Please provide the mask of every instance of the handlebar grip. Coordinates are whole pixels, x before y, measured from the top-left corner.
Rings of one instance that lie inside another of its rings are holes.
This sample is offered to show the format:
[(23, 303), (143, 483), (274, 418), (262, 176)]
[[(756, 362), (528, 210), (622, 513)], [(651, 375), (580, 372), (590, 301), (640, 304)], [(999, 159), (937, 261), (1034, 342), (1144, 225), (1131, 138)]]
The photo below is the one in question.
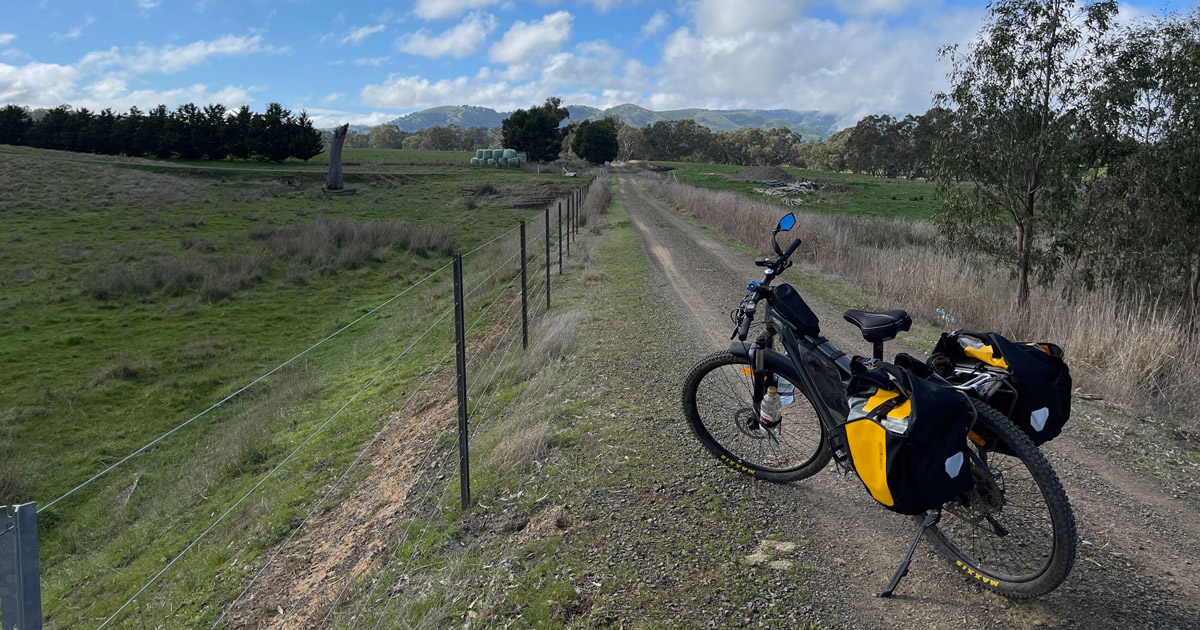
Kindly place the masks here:
[(744, 314), (738, 331), (738, 339), (741, 341), (745, 341), (748, 335), (749, 329), (752, 322), (752, 316)]
[(796, 239), (786, 251), (783, 256), (783, 258), (789, 258), (794, 252), (802, 242), (801, 239)]

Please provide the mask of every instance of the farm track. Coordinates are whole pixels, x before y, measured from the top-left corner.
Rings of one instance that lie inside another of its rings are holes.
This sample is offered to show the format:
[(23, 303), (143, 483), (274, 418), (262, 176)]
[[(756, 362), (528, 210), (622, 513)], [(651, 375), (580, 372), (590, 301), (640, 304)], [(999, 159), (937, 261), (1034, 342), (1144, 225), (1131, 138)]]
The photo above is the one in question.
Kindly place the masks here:
[[(742, 494), (759, 518), (746, 529), (780, 531), (803, 540), (797, 561), (806, 569), (799, 578), (817, 619), (837, 627), (868, 628), (914, 627), (931, 628), (994, 627), (1131, 628), (1200, 628), (1200, 589), (1190, 577), (1200, 559), (1200, 510), (1188, 493), (1137, 473), (1092, 439), (1082, 428), (1069, 425), (1062, 437), (1044, 448), (1073, 503), (1080, 541), (1074, 570), (1063, 587), (1037, 601), (1013, 602), (970, 583), (924, 542), (896, 596), (887, 601), (875, 597), (897, 565), (914, 531), (909, 520), (885, 511), (872, 502), (856, 479), (839, 477), (832, 469), (797, 484), (775, 485), (728, 474), (712, 475), (716, 462), (703, 457), (699, 448), (680, 453), (677, 438), (659, 447), (662, 457), (681, 459), (679, 466), (695, 469), (724, 496)], [(618, 176), (620, 195), (677, 325), (673, 338), (690, 347), (693, 357), (728, 345), (728, 310), (741, 299), (745, 283), (756, 271), (747, 258), (647, 195), (625, 173)], [(805, 296), (824, 324), (822, 333), (848, 352), (865, 352), (865, 343), (837, 311), (813, 296)], [(683, 531), (703, 529), (703, 523), (671, 523), (672, 512), (637, 515)], [(719, 618), (715, 610), (693, 609), (687, 624), (704, 625)], [(687, 366), (673, 366), (667, 382), (676, 388)]]

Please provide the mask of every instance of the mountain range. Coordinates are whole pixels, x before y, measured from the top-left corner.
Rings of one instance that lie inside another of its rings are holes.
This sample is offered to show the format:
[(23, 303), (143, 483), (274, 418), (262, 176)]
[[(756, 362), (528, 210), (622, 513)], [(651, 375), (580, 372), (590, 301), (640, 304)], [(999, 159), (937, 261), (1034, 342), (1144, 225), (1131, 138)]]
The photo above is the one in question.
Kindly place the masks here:
[[(567, 105), (571, 121), (598, 120), (614, 115), (626, 124), (637, 127), (646, 127), (656, 122), (690, 119), (715, 131), (730, 131), (752, 127), (764, 129), (786, 127), (801, 134), (805, 139), (823, 139), (835, 131), (838, 116), (813, 110), (800, 111), (787, 109), (763, 110), (750, 109), (730, 110), (712, 110), (695, 108), (663, 111), (654, 111), (632, 104), (622, 104), (604, 110), (582, 105)], [(404, 132), (416, 132), (430, 127), (454, 125), (465, 128), (475, 126), (498, 127), (509, 114), (484, 107), (464, 105), (460, 106), (440, 106), (408, 114), (391, 121)]]

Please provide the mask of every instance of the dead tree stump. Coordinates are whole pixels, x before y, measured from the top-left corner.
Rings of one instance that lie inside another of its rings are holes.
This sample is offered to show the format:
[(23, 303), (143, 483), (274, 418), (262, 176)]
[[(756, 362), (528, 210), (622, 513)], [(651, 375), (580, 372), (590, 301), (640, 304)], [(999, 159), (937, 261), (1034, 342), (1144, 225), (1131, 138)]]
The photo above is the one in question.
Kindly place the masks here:
[(336, 128), (330, 148), (329, 165), (325, 192), (333, 194), (353, 194), (354, 190), (344, 190), (344, 186), (341, 155), (346, 136), (348, 132), (349, 125), (348, 123)]

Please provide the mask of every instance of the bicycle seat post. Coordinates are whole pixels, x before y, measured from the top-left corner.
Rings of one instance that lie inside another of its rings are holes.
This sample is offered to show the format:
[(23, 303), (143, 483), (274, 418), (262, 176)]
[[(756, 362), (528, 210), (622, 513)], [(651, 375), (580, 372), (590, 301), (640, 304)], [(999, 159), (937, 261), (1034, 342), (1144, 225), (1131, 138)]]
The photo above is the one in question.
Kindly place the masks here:
[(872, 345), (873, 345), (873, 358), (878, 361), (882, 361), (884, 358), (884, 341), (874, 341)]

